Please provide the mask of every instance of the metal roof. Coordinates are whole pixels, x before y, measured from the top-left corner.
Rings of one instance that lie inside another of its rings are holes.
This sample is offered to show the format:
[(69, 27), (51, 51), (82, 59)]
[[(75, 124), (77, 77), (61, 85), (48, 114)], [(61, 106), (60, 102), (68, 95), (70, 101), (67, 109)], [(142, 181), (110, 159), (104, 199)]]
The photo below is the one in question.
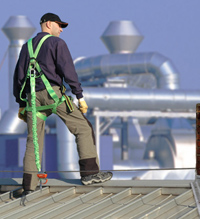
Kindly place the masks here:
[[(38, 190), (26, 196), (25, 205), (22, 205), (21, 192), (21, 179), (0, 179), (1, 192), (5, 192), (0, 195), (0, 218), (21, 218), (43, 218), (41, 219), (50, 218), (104, 218), (139, 218), (143, 219), (156, 218), (191, 218), (199, 218), (198, 208), (196, 204), (194, 192), (195, 186), (191, 180), (113, 180), (100, 184), (96, 184), (88, 186), (81, 185), (80, 180), (62, 180), (50, 179), (45, 187), (43, 187), (42, 191)], [(15, 190), (12, 192), (8, 191), (10, 190)]]

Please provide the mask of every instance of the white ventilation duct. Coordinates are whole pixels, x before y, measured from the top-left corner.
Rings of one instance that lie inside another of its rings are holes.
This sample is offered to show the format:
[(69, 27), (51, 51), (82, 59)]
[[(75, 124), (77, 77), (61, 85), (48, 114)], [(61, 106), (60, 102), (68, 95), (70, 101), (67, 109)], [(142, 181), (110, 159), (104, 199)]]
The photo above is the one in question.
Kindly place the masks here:
[(138, 29), (132, 21), (112, 21), (108, 26), (102, 35), (101, 39), (111, 54), (97, 56), (93, 57), (77, 59), (75, 60), (75, 64), (76, 70), (84, 86), (92, 86), (94, 85), (99, 86), (99, 82), (105, 82), (102, 80), (107, 78), (105, 77), (112, 77), (120, 75), (131, 75), (147, 73), (152, 74), (155, 78), (157, 82), (157, 88), (164, 89), (169, 89), (173, 90), (179, 88), (179, 75), (178, 71), (174, 65), (169, 59), (158, 53), (153, 52), (143, 53), (134, 53), (143, 39), (143, 37)]
[(196, 112), (196, 103), (198, 103), (200, 99), (200, 90), (197, 91), (193, 90), (176, 90), (154, 89), (138, 89), (130, 87), (126, 88), (121, 88), (89, 87), (84, 87), (84, 98), (91, 109), (96, 107), (100, 110), (119, 111), (125, 111), (123, 110), (130, 111), (134, 110), (155, 111), (190, 112)]
[(11, 134), (24, 133), (26, 129), (26, 125), (22, 120), (18, 119), (18, 111), (19, 107), (16, 103), (13, 94), (13, 76), (15, 68), (21, 48), (24, 43), (28, 40), (33, 33), (34, 33), (35, 29), (29, 19), (25, 16), (11, 16), (6, 23), (2, 29), (2, 30), (9, 40), (10, 41), (9, 50), (9, 73), (8, 77), (9, 81), (9, 85), (8, 89), (9, 95), (9, 108), (4, 114), (1, 121), (0, 122), (0, 133), (3, 134)]
[(101, 37), (101, 39), (107, 48), (110, 52), (111, 53), (134, 53), (137, 48), (143, 39), (143, 37), (136, 26), (132, 21), (125, 20), (123, 21), (114, 21), (110, 22), (110, 23), (104, 32)]
[(75, 67), (80, 79), (81, 79), (82, 84), (90, 86), (90, 84), (94, 84), (95, 81), (97, 81), (97, 86), (99, 82), (97, 79), (106, 79), (106, 77), (112, 77), (122, 75), (133, 75), (147, 73), (151, 74), (155, 77), (157, 84), (157, 88), (164, 89), (169, 89), (173, 90), (175, 89), (179, 89), (179, 75), (178, 71), (174, 65), (171, 60), (158, 53), (148, 52), (150, 53), (144, 53), (112, 54), (96, 56), (96, 57), (83, 58), (75, 63)]

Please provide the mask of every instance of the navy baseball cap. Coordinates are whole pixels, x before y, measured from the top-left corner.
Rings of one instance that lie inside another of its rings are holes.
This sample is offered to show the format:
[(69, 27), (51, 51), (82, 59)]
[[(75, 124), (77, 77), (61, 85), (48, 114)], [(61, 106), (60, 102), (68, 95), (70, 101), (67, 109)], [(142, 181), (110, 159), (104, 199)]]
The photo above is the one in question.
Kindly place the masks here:
[(58, 15), (51, 13), (47, 13), (43, 15), (40, 20), (40, 24), (41, 24), (48, 21), (52, 21), (57, 23), (60, 24), (61, 27), (64, 28), (68, 26), (68, 23), (61, 21), (61, 20)]

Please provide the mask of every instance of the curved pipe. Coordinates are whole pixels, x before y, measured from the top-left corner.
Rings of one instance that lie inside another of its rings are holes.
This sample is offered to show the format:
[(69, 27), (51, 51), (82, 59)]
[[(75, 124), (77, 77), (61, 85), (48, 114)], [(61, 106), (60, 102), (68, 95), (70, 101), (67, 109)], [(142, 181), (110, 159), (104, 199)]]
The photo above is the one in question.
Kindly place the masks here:
[(194, 111), (195, 113), (196, 105), (200, 99), (200, 91), (184, 90), (174, 90), (154, 89), (156, 90), (150, 89), (138, 89), (130, 87), (126, 88), (109, 88), (101, 87), (103, 88), (91, 87), (84, 87), (84, 97), (89, 107), (92, 108), (98, 107), (99, 109), (104, 110), (117, 111), (115, 110), (122, 111), (140, 110), (151, 111), (168, 111), (181, 112)]
[(90, 80), (92, 82), (97, 79), (101, 78), (110, 77), (118, 75), (129, 75), (134, 74), (149, 73), (153, 74), (156, 79), (157, 83), (157, 88), (169, 89), (173, 90), (179, 88), (179, 80), (178, 71), (171, 61), (169, 59), (158, 53), (154, 53), (150, 53), (118, 54), (112, 54), (97, 56), (96, 57), (84, 58), (78, 61), (76, 61), (75, 66), (77, 72), (82, 82)]

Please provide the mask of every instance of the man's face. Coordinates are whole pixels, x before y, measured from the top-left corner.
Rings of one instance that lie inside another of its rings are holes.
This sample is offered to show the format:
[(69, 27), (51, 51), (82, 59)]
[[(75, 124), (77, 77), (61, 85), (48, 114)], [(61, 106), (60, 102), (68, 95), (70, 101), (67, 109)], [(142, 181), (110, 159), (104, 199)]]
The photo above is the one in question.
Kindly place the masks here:
[(63, 31), (61, 27), (58, 23), (54, 22), (51, 22), (51, 35), (53, 35), (59, 37), (61, 32)]

